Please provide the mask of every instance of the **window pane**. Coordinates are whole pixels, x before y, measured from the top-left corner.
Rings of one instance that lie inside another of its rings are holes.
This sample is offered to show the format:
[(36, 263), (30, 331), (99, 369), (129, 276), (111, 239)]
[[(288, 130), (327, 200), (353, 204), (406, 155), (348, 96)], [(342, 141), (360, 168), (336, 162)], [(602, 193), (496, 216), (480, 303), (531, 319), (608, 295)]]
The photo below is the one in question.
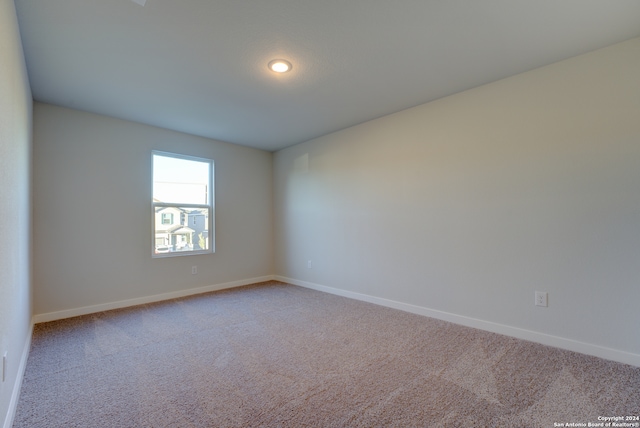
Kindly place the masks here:
[[(159, 207), (155, 207), (155, 254), (209, 250), (210, 246), (208, 224), (209, 226), (209, 209), (205, 208), (194, 209), (194, 208), (183, 207), (177, 206)], [(170, 223), (164, 220), (171, 219)]]
[(153, 158), (153, 197), (155, 202), (186, 204), (209, 204), (209, 189), (210, 163), (198, 161), (158, 155), (154, 153)]

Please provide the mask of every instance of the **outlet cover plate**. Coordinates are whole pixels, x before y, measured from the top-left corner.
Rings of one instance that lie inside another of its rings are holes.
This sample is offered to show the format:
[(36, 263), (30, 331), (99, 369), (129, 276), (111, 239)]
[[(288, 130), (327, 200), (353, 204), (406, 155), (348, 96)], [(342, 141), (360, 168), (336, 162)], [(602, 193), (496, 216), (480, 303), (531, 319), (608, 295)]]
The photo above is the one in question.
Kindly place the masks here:
[(547, 307), (548, 305), (548, 294), (549, 293), (545, 292), (536, 291), (535, 294), (535, 304), (536, 306)]

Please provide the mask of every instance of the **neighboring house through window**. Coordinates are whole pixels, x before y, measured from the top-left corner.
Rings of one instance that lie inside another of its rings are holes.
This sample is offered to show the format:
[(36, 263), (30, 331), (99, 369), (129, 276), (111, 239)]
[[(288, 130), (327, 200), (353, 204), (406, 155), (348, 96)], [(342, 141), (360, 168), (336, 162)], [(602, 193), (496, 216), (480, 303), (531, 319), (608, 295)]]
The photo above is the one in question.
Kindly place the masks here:
[(154, 238), (153, 239), (153, 257), (180, 255), (212, 253), (214, 248), (213, 219), (213, 193), (214, 165), (212, 160), (162, 152), (154, 151), (152, 155), (153, 163), (153, 193), (152, 197)]

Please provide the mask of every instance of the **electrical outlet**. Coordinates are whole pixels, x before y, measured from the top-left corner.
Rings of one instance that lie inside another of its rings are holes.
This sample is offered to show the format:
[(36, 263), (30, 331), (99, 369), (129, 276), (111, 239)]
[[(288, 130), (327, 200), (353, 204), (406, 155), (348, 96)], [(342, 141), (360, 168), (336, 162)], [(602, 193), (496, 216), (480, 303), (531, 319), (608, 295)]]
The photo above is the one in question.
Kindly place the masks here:
[(197, 266), (192, 266), (192, 270), (191, 270), (193, 275), (197, 274)]
[(312, 267), (312, 261), (310, 260), (308, 260), (307, 265), (308, 269), (311, 269)]
[(535, 294), (535, 304), (536, 306), (547, 307), (548, 305), (548, 294), (549, 293), (545, 292), (536, 291)]

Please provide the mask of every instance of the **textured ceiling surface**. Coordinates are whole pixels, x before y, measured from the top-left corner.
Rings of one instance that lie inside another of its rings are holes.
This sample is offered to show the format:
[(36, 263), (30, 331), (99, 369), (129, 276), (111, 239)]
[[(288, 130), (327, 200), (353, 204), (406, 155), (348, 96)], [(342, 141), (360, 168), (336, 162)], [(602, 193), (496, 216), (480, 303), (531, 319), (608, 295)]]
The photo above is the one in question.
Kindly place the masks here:
[[(640, 36), (640, 1), (632, 0), (304, 0), (15, 0), (33, 96), (38, 101), (97, 113), (272, 151), (362, 122), (615, 43)], [(281, 76), (267, 70), (267, 63), (274, 58), (285, 58), (293, 64), (293, 71)]]

